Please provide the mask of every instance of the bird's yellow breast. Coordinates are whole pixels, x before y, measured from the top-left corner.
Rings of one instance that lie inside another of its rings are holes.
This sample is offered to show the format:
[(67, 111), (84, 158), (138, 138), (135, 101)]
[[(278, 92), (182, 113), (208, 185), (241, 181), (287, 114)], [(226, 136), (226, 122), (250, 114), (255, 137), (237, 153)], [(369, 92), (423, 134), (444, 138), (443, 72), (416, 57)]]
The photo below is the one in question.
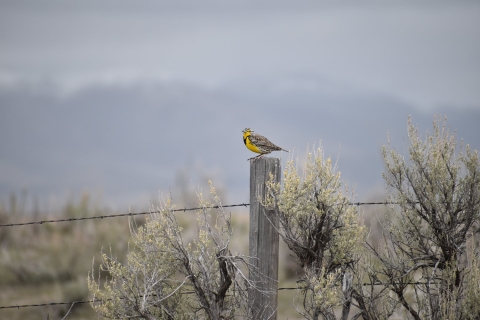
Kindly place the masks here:
[(258, 147), (257, 147), (253, 144), (252, 143), (250, 139), (250, 132), (246, 132), (245, 134), (244, 132), (243, 139), (245, 144), (248, 149), (254, 152), (258, 153), (262, 153)]

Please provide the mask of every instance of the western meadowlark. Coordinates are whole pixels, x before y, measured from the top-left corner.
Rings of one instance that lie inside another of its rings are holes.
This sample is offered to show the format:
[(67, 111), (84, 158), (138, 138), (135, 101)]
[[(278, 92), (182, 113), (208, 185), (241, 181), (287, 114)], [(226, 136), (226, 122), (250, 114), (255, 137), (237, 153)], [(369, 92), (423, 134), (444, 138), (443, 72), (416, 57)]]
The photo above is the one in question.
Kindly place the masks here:
[(289, 152), (281, 148), (272, 143), (268, 139), (261, 135), (254, 133), (254, 131), (249, 128), (247, 128), (241, 132), (243, 132), (243, 140), (247, 148), (252, 151), (261, 154), (247, 160), (256, 159), (263, 156), (263, 155), (271, 153), (273, 151), (284, 151)]

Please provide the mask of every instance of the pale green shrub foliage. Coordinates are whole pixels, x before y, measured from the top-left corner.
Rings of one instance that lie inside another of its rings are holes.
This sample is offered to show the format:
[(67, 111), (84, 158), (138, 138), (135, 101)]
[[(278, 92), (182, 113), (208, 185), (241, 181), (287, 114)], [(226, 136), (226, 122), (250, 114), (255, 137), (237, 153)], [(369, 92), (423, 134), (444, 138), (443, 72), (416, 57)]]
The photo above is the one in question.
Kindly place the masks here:
[(338, 286), (338, 282), (339, 272), (332, 273), (326, 274), (325, 268), (322, 268), (319, 274), (307, 275), (311, 284), (312, 288), (312, 292), (311, 292), (313, 301), (312, 305), (318, 309), (322, 308), (323, 309), (329, 310), (336, 306), (340, 305), (341, 299), (341, 291)]
[[(389, 145), (383, 148), (383, 155), (386, 166), (385, 180), (393, 192), (389, 194), (389, 201), (399, 204), (392, 207), (392, 214), (387, 220), (385, 227), (385, 241), (382, 252), (372, 246), (372, 251), (380, 261), (379, 274), (388, 283), (388, 287), (396, 296), (397, 300), (413, 319), (464, 319), (473, 312), (478, 317), (478, 311), (469, 311), (474, 305), (471, 301), (480, 301), (475, 285), (469, 284), (478, 274), (478, 264), (473, 251), (468, 260), (465, 254), (468, 235), (478, 231), (480, 220), (480, 165), (477, 151), (471, 151), (469, 146), (457, 145), (455, 134), (450, 133), (445, 121), (436, 116), (433, 123), (433, 132), (423, 140), (419, 136), (417, 128), (408, 119), (408, 130), (410, 142), (409, 156), (407, 160)], [(410, 287), (409, 281), (422, 283)], [(464, 263), (470, 259), (470, 266)]]
[[(92, 303), (98, 314), (106, 318), (119, 319), (133, 318), (148, 319), (228, 319), (247, 315), (247, 290), (254, 288), (245, 276), (250, 269), (243, 256), (230, 254), (229, 243), (233, 231), (230, 222), (230, 215), (224, 211), (213, 187), (211, 185), (212, 203), (206, 200), (201, 193), (197, 194), (201, 209), (197, 213), (197, 231), (195, 239), (188, 244), (184, 243), (181, 229), (177, 224), (173, 205), (168, 198), (163, 201), (161, 207), (153, 210), (145, 225), (136, 228), (132, 221), (133, 246), (124, 265), (117, 261), (112, 255), (103, 254), (101, 270), (108, 272), (111, 278), (102, 283), (101, 279), (95, 280), (92, 273), (87, 280), (92, 299), (101, 303)], [(210, 209), (217, 205), (219, 209)]]
[(282, 238), (295, 255), (296, 261), (304, 271), (298, 286), (302, 289), (303, 310), (297, 309), (303, 316), (309, 319), (317, 319), (320, 315), (331, 319), (334, 315), (334, 308), (343, 304), (343, 299), (341, 287), (343, 273), (354, 268), (366, 236), (366, 230), (359, 218), (356, 206), (351, 205), (350, 196), (347, 189), (342, 184), (340, 175), (330, 158), (324, 158), (322, 148), (309, 152), (302, 177), (297, 171), (294, 160), (287, 162), (283, 178), (283, 188), (272, 180), (267, 185), (267, 193), (266, 198), (262, 200), (263, 205), (270, 209), (277, 208), (279, 219), (279, 231)]
[(468, 267), (468, 271), (465, 277), (465, 281), (464, 298), (462, 302), (462, 311), (464, 315), (465, 319), (479, 319), (480, 317), (480, 263), (478, 255), (475, 252), (475, 244), (472, 237), (467, 243)]
[(174, 207), (167, 198), (160, 209), (148, 219), (146, 224), (136, 229), (132, 220), (131, 227), (133, 246), (127, 256), (127, 262), (123, 264), (116, 260), (112, 253), (102, 255), (101, 271), (108, 272), (111, 279), (104, 282), (102, 288), (100, 278), (96, 282), (92, 273), (88, 278), (88, 284), (93, 300), (100, 302), (92, 304), (98, 314), (106, 318), (121, 319), (132, 317), (163, 319), (178, 319), (183, 312), (182, 305), (186, 303), (186, 297), (181, 295), (183, 282), (176, 280), (175, 274), (180, 267), (180, 261), (176, 257), (177, 252), (170, 246), (171, 242), (180, 239), (180, 228), (176, 226), (172, 211)]

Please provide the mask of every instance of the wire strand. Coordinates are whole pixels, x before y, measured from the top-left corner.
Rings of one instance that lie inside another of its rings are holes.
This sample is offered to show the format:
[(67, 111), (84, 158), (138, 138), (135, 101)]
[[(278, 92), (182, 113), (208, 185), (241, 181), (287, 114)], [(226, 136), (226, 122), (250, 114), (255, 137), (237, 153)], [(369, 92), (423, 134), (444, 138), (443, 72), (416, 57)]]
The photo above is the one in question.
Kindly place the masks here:
[[(19, 226), (36, 225), (40, 225), (48, 223), (69, 222), (89, 220), (102, 219), (121, 217), (130, 216), (147, 215), (148, 214), (158, 213), (161, 211), (147, 211), (149, 212), (127, 213), (110, 215), (106, 215), (87, 217), (72, 218), (56, 219), (49, 220), (33, 221), (21, 223), (16, 223), (0, 224), (0, 227), (12, 227)], [(175, 209), (171, 211), (175, 212), (182, 212), (199, 210), (204, 209), (213, 209), (233, 207), (246, 207), (250, 205), (249, 203), (241, 203), (243, 204), (238, 204), (218, 206), (218, 205), (210, 207), (195, 207), (191, 208)], [(394, 205), (399, 203), (393, 202), (349, 202), (348, 205), (360, 206), (367, 205)]]
[(21, 305), (20, 305), (0, 306), (0, 309), (17, 309), (31, 307), (38, 307), (53, 306), (60, 305), (79, 304), (92, 303), (95, 301), (91, 300), (78, 300), (80, 301), (64, 302), (53, 302), (37, 304)]
[[(88, 220), (101, 219), (131, 216), (145, 215), (149, 214), (160, 213), (160, 211), (147, 211), (149, 212), (127, 213), (110, 215), (94, 216), (90, 217), (70, 218), (61, 219), (45, 220), (20, 223), (0, 224), (0, 227), (9, 227), (31, 225), (44, 224), (49, 223), (68, 222)], [(240, 204), (217, 206), (219, 205), (208, 207), (198, 207), (178, 209), (171, 210), (174, 212), (182, 212), (198, 210), (207, 209), (214, 209), (232, 207), (237, 207), (242, 206), (246, 207), (250, 205), (244, 203)]]
[[(0, 309), (16, 309), (34, 307), (41, 307), (61, 305), (81, 304), (92, 303), (102, 303), (102, 300), (77, 300), (79, 301), (61, 302), (52, 302), (35, 304), (17, 305), (4, 306), (0, 306)], [(298, 287), (280, 287), (277, 291), (292, 290), (301, 290), (304, 288)], [(363, 283), (362, 286), (368, 286), (387, 285), (386, 283)], [(406, 285), (424, 285), (428, 284), (428, 282), (410, 282)], [(195, 291), (186, 291), (181, 294), (193, 294)], [(112, 299), (106, 299), (103, 301), (109, 301)], [(120, 298), (123, 299), (125, 298)]]

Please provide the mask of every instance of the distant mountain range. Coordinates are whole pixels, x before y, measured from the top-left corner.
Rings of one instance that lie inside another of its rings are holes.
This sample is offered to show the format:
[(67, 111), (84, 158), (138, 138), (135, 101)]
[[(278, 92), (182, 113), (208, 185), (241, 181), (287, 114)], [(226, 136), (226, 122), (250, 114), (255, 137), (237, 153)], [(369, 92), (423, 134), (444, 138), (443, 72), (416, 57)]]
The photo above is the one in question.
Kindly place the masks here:
[(430, 128), (435, 113), (446, 115), (449, 127), (475, 149), (480, 149), (480, 105), (468, 109), (451, 106), (443, 106), (427, 112), (394, 97), (377, 94), (367, 94), (320, 79), (294, 77), (264, 81), (248, 81), (207, 88), (184, 83), (172, 82), (141, 83), (129, 85), (91, 86), (66, 96), (57, 95), (54, 88), (40, 90), (30, 85), (22, 85), (0, 90), (0, 201), (7, 201), (9, 194), (25, 189), (45, 204), (86, 190), (101, 197), (110, 206), (117, 208), (139, 207), (148, 205), (148, 199), (156, 197), (159, 189), (167, 193), (178, 184), (178, 177), (187, 171), (191, 176), (191, 185), (204, 185), (207, 178), (226, 190), (227, 198), (224, 202), (239, 203), (248, 201), (249, 166), (246, 159), (252, 156), (244, 146), (241, 137), (241, 130), (248, 126), (292, 153), (272, 153), (286, 161), (291, 155), (304, 157), (307, 145), (323, 145), (326, 156), (338, 157), (338, 168), (347, 184), (355, 187), (360, 202), (383, 189), (381, 148), (389, 133), (393, 145), (406, 155), (408, 150), (407, 118), (410, 114), (422, 135)]

